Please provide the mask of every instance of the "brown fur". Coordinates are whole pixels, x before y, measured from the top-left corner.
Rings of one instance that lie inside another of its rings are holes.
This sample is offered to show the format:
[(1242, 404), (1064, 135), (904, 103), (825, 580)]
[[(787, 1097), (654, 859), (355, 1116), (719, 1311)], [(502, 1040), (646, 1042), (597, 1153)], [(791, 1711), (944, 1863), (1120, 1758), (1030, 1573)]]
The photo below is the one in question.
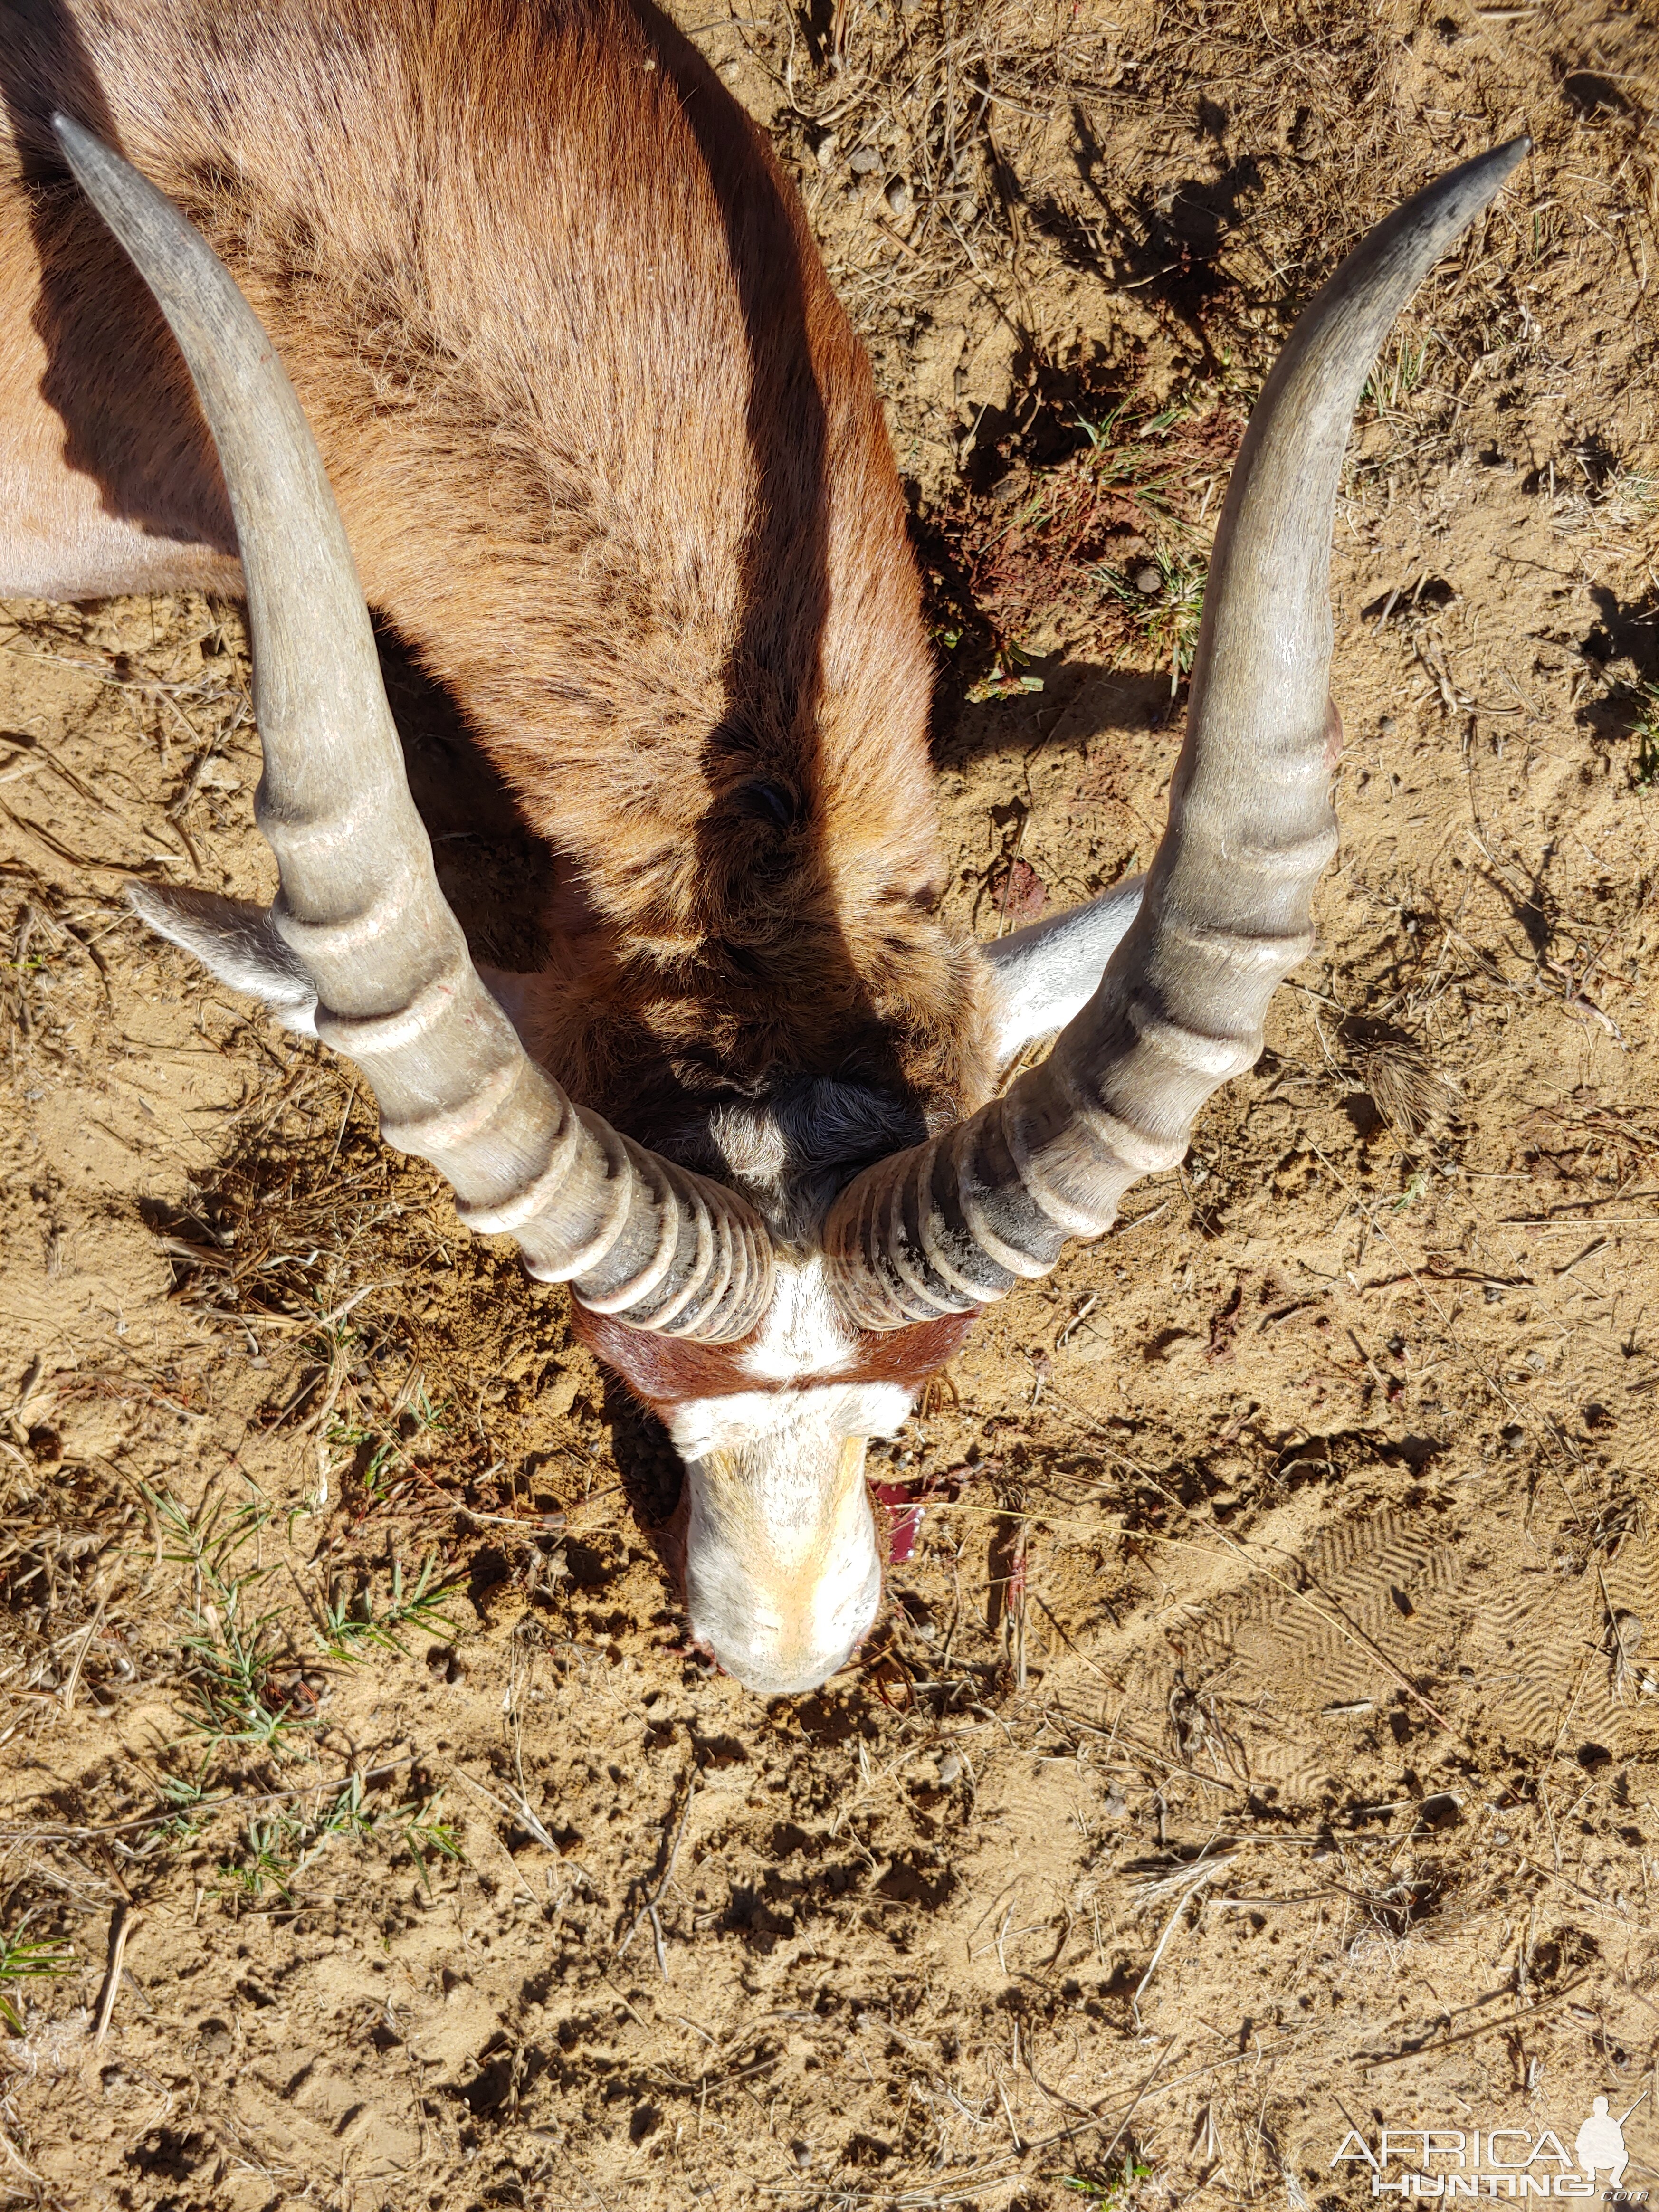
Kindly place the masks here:
[(236, 572), (222, 488), (179, 360), (138, 283), (61, 170), (46, 120), (58, 104), (127, 152), (211, 238), (270, 331), (319, 441), (368, 596), (450, 696), (556, 860), (535, 1042), (562, 1081), (642, 1139), (668, 1140), (693, 1102), (757, 1095), (782, 1073), (859, 1075), (900, 1092), (935, 1125), (978, 1104), (988, 1089), (975, 964), (933, 918), (940, 879), (926, 742), (931, 672), (902, 498), (871, 374), (769, 147), (686, 40), (640, 0), (0, 0), (0, 75), (11, 126), (0, 133), (0, 479), (92, 578), (126, 560), (134, 587), (190, 580), (222, 589)]

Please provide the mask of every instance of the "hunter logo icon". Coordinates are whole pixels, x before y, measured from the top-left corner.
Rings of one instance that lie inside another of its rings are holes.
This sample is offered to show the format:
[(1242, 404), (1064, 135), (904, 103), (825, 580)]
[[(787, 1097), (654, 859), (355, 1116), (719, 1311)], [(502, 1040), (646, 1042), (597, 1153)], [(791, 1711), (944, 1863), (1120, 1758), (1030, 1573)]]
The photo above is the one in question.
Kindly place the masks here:
[(1631, 2160), (1623, 2129), (1647, 2094), (1644, 2090), (1619, 2118), (1612, 2116), (1607, 2094), (1596, 2094), (1568, 2150), (1565, 2131), (1547, 2126), (1540, 2130), (1502, 2124), (1471, 2129), (1385, 2124), (1373, 2141), (1351, 2129), (1330, 2161), (1333, 2168), (1358, 2162), (1370, 2168), (1370, 2195), (1412, 2199), (1568, 2197), (1625, 2203), (1646, 2202), (1648, 2191), (1622, 2186)]
[(1608, 2112), (1608, 2100), (1604, 2094), (1594, 2097), (1591, 2116), (1584, 2119), (1576, 2136), (1574, 2148), (1579, 2168), (1592, 2176), (1601, 2169), (1609, 2169), (1608, 2187), (1619, 2189), (1628, 2161), (1621, 2120), (1613, 2118)]

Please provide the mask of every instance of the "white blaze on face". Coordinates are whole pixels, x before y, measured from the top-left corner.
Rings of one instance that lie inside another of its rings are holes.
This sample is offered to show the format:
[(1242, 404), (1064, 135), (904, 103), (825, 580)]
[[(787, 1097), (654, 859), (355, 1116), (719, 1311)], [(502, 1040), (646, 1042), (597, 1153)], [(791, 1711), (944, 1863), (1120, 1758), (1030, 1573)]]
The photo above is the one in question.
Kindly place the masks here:
[(863, 1469), (866, 1439), (896, 1432), (908, 1415), (914, 1393), (896, 1383), (804, 1380), (851, 1365), (857, 1346), (823, 1294), (819, 1262), (781, 1269), (778, 1291), (760, 1337), (742, 1359), (756, 1379), (797, 1385), (684, 1402), (669, 1414), (669, 1432), (687, 1468), (686, 1585), (693, 1634), (739, 1682), (763, 1694), (799, 1694), (817, 1687), (850, 1657), (874, 1623), (882, 1592), (882, 1562)]
[[(677, 1420), (673, 1432), (686, 1462), (690, 1508), (686, 1532), (686, 1585), (692, 1632), (738, 1680), (763, 1694), (799, 1693), (816, 1688), (850, 1657), (874, 1623), (881, 1596), (882, 1571), (874, 1516), (863, 1477), (866, 1437), (900, 1426), (909, 1407), (909, 1394), (893, 1386), (850, 1386), (709, 1402), (685, 1412), (705, 1415), (718, 1407), (726, 1442), (694, 1452), (679, 1442), (684, 1430)], [(732, 1420), (740, 1405), (762, 1417), (741, 1433)]]

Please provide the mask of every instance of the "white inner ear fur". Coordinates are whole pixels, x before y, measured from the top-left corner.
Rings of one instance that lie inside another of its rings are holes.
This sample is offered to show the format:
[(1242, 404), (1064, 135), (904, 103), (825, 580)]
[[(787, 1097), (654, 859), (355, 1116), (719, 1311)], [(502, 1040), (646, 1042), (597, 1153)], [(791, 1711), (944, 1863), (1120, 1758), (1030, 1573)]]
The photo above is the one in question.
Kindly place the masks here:
[(150, 929), (197, 957), (221, 982), (260, 1000), (283, 1025), (302, 1036), (315, 1037), (316, 994), (303, 968), (276, 932), (269, 908), (201, 890), (167, 888), (131, 881), (126, 886), (127, 902)]
[[(163, 887), (137, 881), (126, 884), (127, 902), (149, 928), (195, 957), (221, 982), (260, 1001), (281, 1024), (298, 1035), (314, 1038), (317, 994), (304, 968), (277, 932), (270, 910), (258, 904), (197, 889)], [(480, 976), (525, 1040), (536, 978), (479, 967)]]
[(998, 1063), (1005, 1063), (1026, 1044), (1063, 1028), (1092, 997), (1112, 953), (1133, 921), (1140, 904), (1145, 876), (1130, 878), (1083, 907), (1048, 916), (981, 949), (994, 975), (994, 1047)]

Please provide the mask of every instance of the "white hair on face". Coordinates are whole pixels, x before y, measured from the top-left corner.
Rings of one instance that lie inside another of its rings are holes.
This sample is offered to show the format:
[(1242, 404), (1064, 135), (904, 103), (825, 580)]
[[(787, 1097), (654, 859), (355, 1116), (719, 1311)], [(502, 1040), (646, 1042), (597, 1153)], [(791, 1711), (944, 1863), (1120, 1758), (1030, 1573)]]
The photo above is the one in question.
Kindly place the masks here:
[(670, 1433), (687, 1467), (686, 1589), (692, 1633), (740, 1683), (763, 1695), (799, 1694), (817, 1688), (851, 1657), (874, 1623), (881, 1602), (882, 1568), (876, 1524), (863, 1474), (865, 1439), (896, 1431), (908, 1413), (912, 1394), (901, 1385), (883, 1382), (748, 1393), (682, 1405), (670, 1417)]
[(665, 1421), (675, 1448), (688, 1465), (720, 1453), (732, 1455), (780, 1449), (791, 1440), (800, 1446), (893, 1435), (907, 1419), (915, 1393), (899, 1383), (838, 1383), (784, 1391), (757, 1391), (684, 1402), (670, 1410)]
[(920, 1115), (902, 1098), (865, 1085), (825, 1077), (793, 1080), (762, 1104), (724, 1103), (715, 1107), (687, 1144), (673, 1146), (674, 1156), (732, 1183), (757, 1207), (775, 1232), (790, 1240), (809, 1241), (829, 1205), (854, 1172), (924, 1138), (928, 1132)]

